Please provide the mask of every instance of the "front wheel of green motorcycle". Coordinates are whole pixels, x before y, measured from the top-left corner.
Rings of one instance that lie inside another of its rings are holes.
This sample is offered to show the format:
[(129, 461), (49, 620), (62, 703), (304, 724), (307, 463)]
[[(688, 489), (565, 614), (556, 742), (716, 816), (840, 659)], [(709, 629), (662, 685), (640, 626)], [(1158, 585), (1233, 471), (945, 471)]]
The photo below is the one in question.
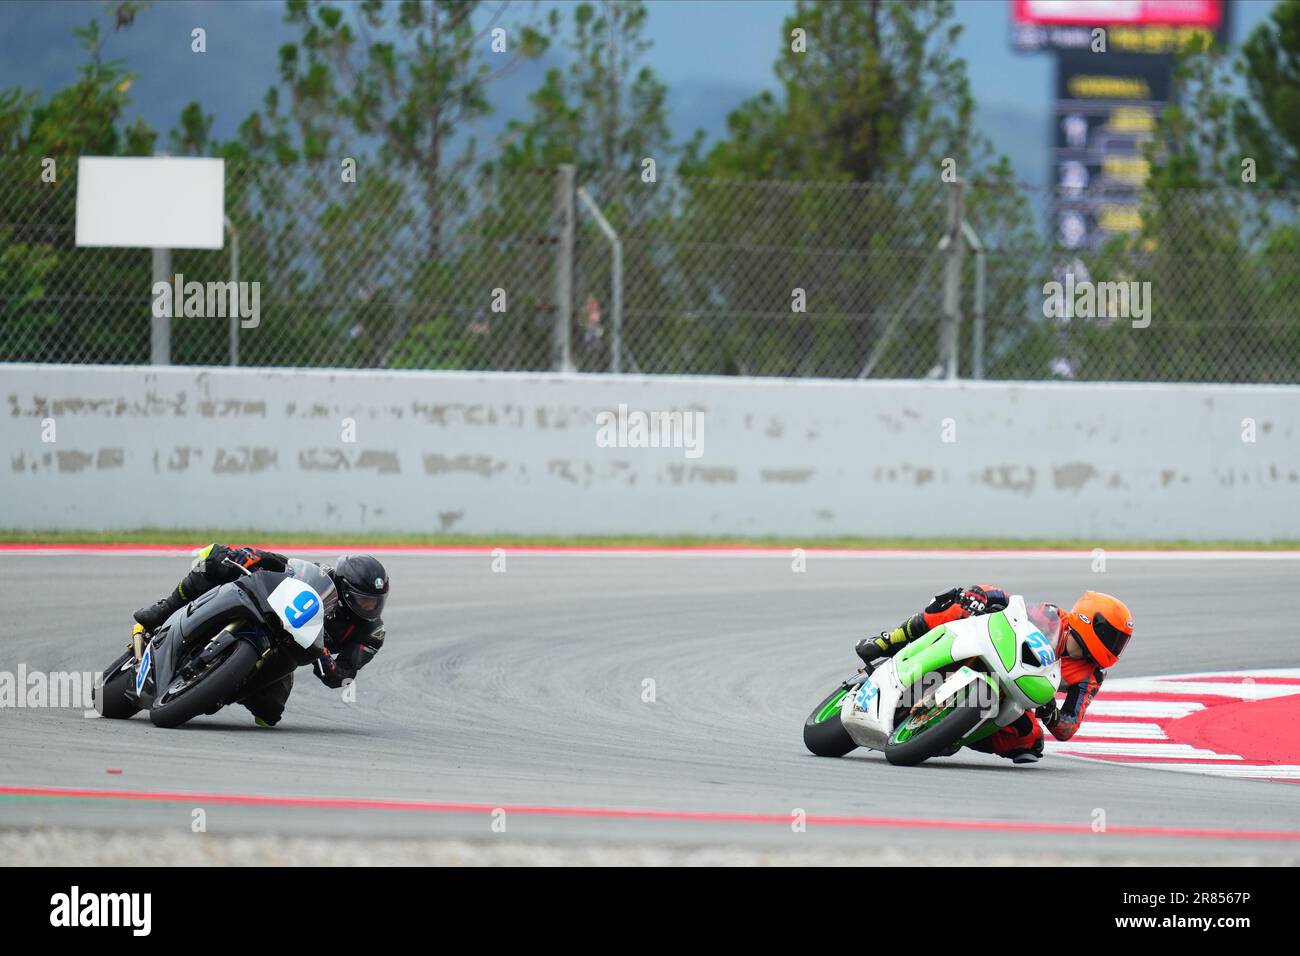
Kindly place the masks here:
[(978, 682), (960, 690), (952, 700), (909, 715), (900, 721), (886, 743), (885, 756), (890, 764), (900, 766), (915, 766), (930, 758), (945, 753), (958, 741), (970, 734), (983, 718), (983, 709), (978, 700)]
[(803, 731), (804, 742), (809, 751), (818, 756), (827, 757), (842, 757), (857, 747), (846, 730), (840, 718), (842, 699), (852, 691), (860, 680), (849, 686), (842, 685), (819, 703), (806, 720)]

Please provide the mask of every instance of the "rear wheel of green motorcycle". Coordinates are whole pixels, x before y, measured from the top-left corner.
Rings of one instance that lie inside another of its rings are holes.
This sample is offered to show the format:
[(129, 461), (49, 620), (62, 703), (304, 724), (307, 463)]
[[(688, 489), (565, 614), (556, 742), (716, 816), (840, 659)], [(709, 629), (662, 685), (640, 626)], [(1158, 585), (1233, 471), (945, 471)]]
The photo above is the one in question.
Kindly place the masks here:
[(201, 714), (212, 713), (229, 701), (237, 690), (255, 671), (259, 655), (253, 646), (242, 640), (234, 640), (224, 656), (213, 662), (209, 669), (197, 682), (162, 704), (157, 704), (149, 711), (152, 724), (161, 728), (174, 728)]
[(842, 757), (857, 747), (846, 731), (840, 718), (842, 699), (854, 689), (842, 686), (822, 700), (812, 712), (805, 723), (803, 731), (804, 742), (809, 751), (818, 756), (827, 757)]
[(898, 723), (886, 744), (885, 755), (888, 763), (899, 766), (915, 766), (930, 758), (945, 753), (955, 743), (968, 735), (983, 719), (983, 709), (978, 700), (979, 682), (959, 691), (956, 696), (941, 707), (935, 706), (915, 714), (910, 714)]

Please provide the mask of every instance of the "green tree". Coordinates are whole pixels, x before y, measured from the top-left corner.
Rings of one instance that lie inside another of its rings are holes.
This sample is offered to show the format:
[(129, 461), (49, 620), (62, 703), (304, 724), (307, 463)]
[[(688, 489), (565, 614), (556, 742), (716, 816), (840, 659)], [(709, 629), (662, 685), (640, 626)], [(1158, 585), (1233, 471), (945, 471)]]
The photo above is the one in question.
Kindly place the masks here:
[(1234, 131), (1244, 155), (1257, 158), (1261, 180), (1276, 188), (1300, 189), (1300, 0), (1282, 0), (1274, 9), (1269, 21), (1257, 28), (1242, 46), (1241, 61), (1247, 85), (1247, 96), (1236, 104), (1233, 113)]
[[(695, 339), (726, 344), (713, 361), (724, 369), (750, 373), (856, 375), (869, 365), (873, 375), (923, 375), (935, 362), (941, 310), (937, 243), (947, 229), (945, 167), (972, 185), (966, 200), (967, 215), (987, 242), (1024, 242), (1029, 223), (1026, 201), (1011, 181), (1010, 167), (973, 128), (974, 105), (964, 63), (954, 50), (961, 33), (952, 2), (799, 2), (783, 25), (775, 71), (779, 87), (744, 102), (728, 116), (727, 136), (708, 147), (700, 133), (689, 144), (682, 164), (689, 201), (682, 203), (692, 235), (710, 237), (694, 257), (714, 262), (692, 293), (699, 321), (723, 323)], [(991, 316), (990, 330), (1023, 324), (1026, 275), (993, 259), (989, 302), (1006, 303), (1007, 316)], [(736, 179), (817, 182), (819, 186), (740, 185), (717, 182)], [(791, 314), (792, 288), (808, 291), (808, 313)]]
[[(130, 102), (128, 93), (137, 75), (126, 70), (122, 60), (105, 59), (105, 49), (110, 36), (130, 26), (139, 3), (120, 3), (115, 7), (116, 19), (112, 31), (106, 33), (97, 17), (74, 31), (88, 57), (79, 68), (76, 82), (52, 94), (47, 101), (27, 100), (31, 107), (24, 132), (14, 127), (6, 145), (8, 151), (33, 156), (73, 157), (80, 155), (150, 155), (157, 135), (141, 118), (124, 126), (123, 115)], [(17, 90), (8, 92), (21, 103), (24, 95)]]
[[(652, 334), (654, 326), (637, 303), (665, 301), (663, 261), (655, 261), (652, 245), (637, 240), (669, 215), (670, 190), (641, 179), (646, 159), (654, 162), (656, 179), (675, 154), (667, 122), (667, 88), (643, 61), (652, 43), (644, 36), (649, 12), (643, 2), (606, 1), (573, 5), (567, 25), (557, 9), (549, 14), (551, 45), (566, 52), (567, 64), (548, 69), (541, 86), (530, 96), (531, 115), (508, 124), (496, 157), (484, 165), (484, 174), (507, 184), (525, 170), (574, 164), (577, 184), (587, 190), (624, 240), (624, 275), (636, 283), (629, 291), (629, 343), (635, 356), (639, 333)], [(584, 324), (573, 330), (576, 362), (591, 370), (609, 368), (611, 251), (594, 220), (580, 209), (574, 271), (574, 302), (580, 317), (587, 317), (587, 302), (603, 303), (601, 327)], [(487, 212), (498, 222), (526, 222), (531, 193), (507, 188), (498, 193), (504, 199), (515, 198), (515, 207), (497, 206)]]
[(38, 93), (17, 88), (0, 91), (0, 232), (0, 360), (137, 361), (147, 358), (148, 253), (113, 249), (77, 249), (74, 244), (76, 157), (83, 155), (149, 155), (157, 136), (143, 120), (125, 121), (134, 76), (121, 61), (107, 57), (108, 44), (116, 33), (129, 28), (143, 4), (123, 1), (107, 8), (108, 26), (98, 16), (74, 31), (86, 55), (71, 84), (43, 98)]
[[(338, 364), (410, 364), (417, 350), (403, 341), (415, 334), (427, 340), (429, 327), (457, 328), (473, 321), (464, 300), (485, 297), (488, 291), (469, 287), (464, 232), (471, 215), (466, 179), (474, 163), (474, 143), (466, 127), (491, 112), (487, 93), (494, 80), (545, 49), (546, 39), (529, 22), (498, 23), (499, 12), (473, 0), (408, 0), (349, 4), (287, 0), (284, 19), (299, 29), (297, 38), (279, 50), (280, 82), (266, 92), (262, 108), (242, 122), (237, 140), (217, 147), (229, 160), (267, 162), (281, 167), (275, 175), (252, 169), (234, 187), (235, 217), (254, 245), (251, 262), (275, 293), (270, 322), (249, 338), (252, 360), (281, 364), (307, 342)], [(339, 164), (355, 160), (357, 182), (343, 182)], [(300, 226), (305, 220), (320, 225), (308, 237)]]
[(300, 28), (300, 39), (279, 49), (281, 88), (268, 92), (263, 113), (249, 118), (242, 130), (243, 145), (251, 152), (269, 152), (280, 160), (337, 161), (345, 155), (360, 159), (376, 141), (378, 156), (387, 167), (416, 176), (423, 185), (429, 257), (438, 258), (448, 213), (447, 185), (473, 163), (473, 142), (455, 156), (451, 142), (461, 128), (491, 112), (486, 87), (523, 59), (539, 56), (546, 47), (545, 37), (530, 24), (520, 24), (513, 39), (506, 33), (507, 51), (499, 64), (491, 61), (489, 32), (475, 25), (478, 0), (403, 0), (395, 5), (372, 0), (346, 5), (304, 0), (287, 0), (286, 21)]
[[(1243, 160), (1253, 161), (1258, 184), (1278, 189), (1300, 189), (1300, 0), (1280, 0), (1269, 19), (1257, 26), (1234, 57), (1212, 43), (1196, 38), (1181, 52), (1175, 76), (1178, 100), (1169, 106), (1159, 120), (1157, 134), (1147, 150), (1151, 163), (1148, 186), (1154, 190), (1212, 187), (1242, 182)], [(1245, 86), (1244, 96), (1237, 93), (1238, 84)]]
[(187, 156), (206, 156), (218, 145), (212, 140), (211, 133), (214, 117), (204, 112), (200, 103), (194, 100), (182, 109), (179, 121), (179, 126), (171, 131), (169, 138), (171, 152), (176, 155)]
[[(1181, 53), (1175, 75), (1178, 98), (1159, 118), (1156, 134), (1146, 151), (1150, 169), (1146, 184), (1141, 234), (1107, 252), (1117, 266), (1151, 283), (1160, 309), (1140, 351), (1120, 342), (1123, 330), (1114, 330), (1097, 350), (1124, 357), (1117, 372), (1120, 377), (1196, 380), (1294, 382), (1300, 379), (1300, 323), (1292, 307), (1300, 287), (1295, 255), (1295, 198), (1272, 190), (1300, 187), (1300, 0), (1283, 0), (1234, 55), (1198, 39)], [(1246, 175), (1253, 165), (1254, 182)]]
[[(555, 66), (547, 71), (543, 85), (528, 98), (534, 113), (526, 119), (509, 122), (498, 162), (502, 167), (551, 166), (561, 163), (575, 163), (580, 181), (639, 173), (644, 158), (655, 158), (660, 165), (672, 154), (666, 107), (667, 88), (641, 60), (652, 45), (643, 35), (648, 16), (646, 5), (638, 0), (602, 0), (596, 4), (584, 2), (572, 7), (572, 34), (563, 45), (570, 55), (567, 70)], [(557, 36), (561, 26), (560, 13), (552, 9), (549, 22), (552, 38)]]
[[(954, 52), (962, 27), (954, 21), (954, 6), (949, 0), (909, 3), (868, 0), (858, 3), (798, 1), (783, 27), (782, 44), (775, 68), (781, 95), (765, 92), (741, 105), (728, 118), (728, 136), (704, 152), (701, 138), (694, 141), (684, 171), (704, 175), (809, 180), (906, 183), (918, 178), (930, 179), (942, 158), (955, 158), (960, 173), (966, 176), (983, 143), (971, 130), (974, 106), (964, 61)], [(802, 49), (794, 32), (802, 30)]]

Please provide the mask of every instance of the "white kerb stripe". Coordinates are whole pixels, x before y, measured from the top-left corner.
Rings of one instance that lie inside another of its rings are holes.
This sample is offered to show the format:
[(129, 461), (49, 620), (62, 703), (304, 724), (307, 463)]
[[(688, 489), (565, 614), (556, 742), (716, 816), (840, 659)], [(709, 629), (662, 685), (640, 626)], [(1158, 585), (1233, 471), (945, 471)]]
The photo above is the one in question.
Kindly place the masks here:
[(1249, 765), (1182, 763), (1141, 763), (1118, 761), (1110, 761), (1114, 765), (1142, 769), (1156, 769), (1164, 771), (1175, 771), (1187, 773), (1208, 774), (1226, 777), (1270, 779), (1300, 780), (1300, 766), (1290, 765)]
[(1104, 697), (1104, 688), (1089, 707), (1087, 715), (1126, 717), (1169, 718), (1180, 718), (1205, 709), (1203, 704), (1196, 702), (1167, 701), (1145, 701), (1109, 700)]
[(1158, 724), (1147, 721), (1096, 721), (1090, 722), (1085, 720), (1071, 740), (1078, 740), (1086, 738), (1115, 738), (1139, 740), (1167, 740), (1166, 735)]
[(1300, 694), (1300, 684), (1270, 684), (1250, 682), (1245, 680), (1228, 682), (1208, 682), (1157, 680), (1137, 680), (1128, 681), (1122, 688), (1113, 688), (1127, 693), (1172, 694), (1227, 697), (1245, 700), (1264, 700)]
[(1218, 761), (1238, 761), (1244, 759), (1238, 755), (1226, 755), (1180, 743), (1156, 743), (1142, 742), (1126, 743), (1076, 742), (1072, 740), (1067, 742), (1048, 742), (1048, 749), (1065, 753), (1073, 753), (1083, 756), (1104, 755), (1173, 758), (1193, 758)]

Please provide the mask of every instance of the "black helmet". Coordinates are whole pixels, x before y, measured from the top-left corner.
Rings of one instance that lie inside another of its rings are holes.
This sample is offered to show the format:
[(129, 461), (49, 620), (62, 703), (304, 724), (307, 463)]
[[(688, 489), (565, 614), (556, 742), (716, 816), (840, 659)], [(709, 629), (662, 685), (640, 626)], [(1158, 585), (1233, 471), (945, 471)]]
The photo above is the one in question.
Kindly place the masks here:
[(340, 556), (334, 566), (334, 576), (341, 603), (348, 612), (360, 619), (373, 622), (381, 618), (389, 588), (389, 582), (386, 570), (374, 556), (361, 554)]

